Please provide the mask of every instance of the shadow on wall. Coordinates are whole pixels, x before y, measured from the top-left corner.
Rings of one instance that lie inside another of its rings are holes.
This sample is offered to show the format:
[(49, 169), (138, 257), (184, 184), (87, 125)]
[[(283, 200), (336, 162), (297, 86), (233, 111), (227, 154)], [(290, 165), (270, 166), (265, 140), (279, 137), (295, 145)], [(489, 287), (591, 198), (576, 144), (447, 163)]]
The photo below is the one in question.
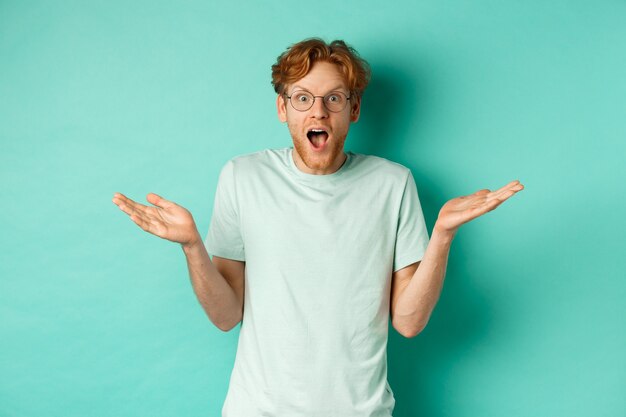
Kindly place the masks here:
[[(396, 399), (395, 417), (435, 417), (445, 415), (446, 404), (449, 400), (446, 383), (447, 377), (465, 352), (479, 345), (489, 331), (491, 306), (485, 297), (475, 297), (481, 290), (470, 286), (476, 281), (467, 267), (464, 247), (457, 235), (451, 251), (444, 288), (437, 306), (426, 329), (414, 339), (405, 339), (390, 324), (388, 351), (389, 381)], [(434, 98), (428, 92), (429, 84), (427, 74), (414, 73), (389, 65), (372, 65), (372, 80), (365, 93), (359, 122), (352, 127), (351, 134), (355, 142), (349, 144), (357, 152), (385, 157), (407, 166), (412, 172), (416, 181), (427, 226), (431, 233), (441, 205), (454, 196), (439, 187), (435, 179), (441, 175), (435, 172), (424, 173), (417, 164), (418, 159), (409, 155), (398, 155), (398, 149), (403, 149), (411, 141), (428, 141), (420, 127), (429, 113), (424, 97)]]
[(352, 128), (351, 135), (358, 139), (358, 147), (362, 153), (371, 154), (388, 158), (395, 148), (400, 147), (407, 138), (406, 132), (407, 122), (410, 118), (418, 122), (421, 115), (420, 101), (422, 86), (418, 84), (419, 77), (407, 74), (396, 68), (386, 65), (372, 65), (372, 78), (363, 96), (360, 120)]

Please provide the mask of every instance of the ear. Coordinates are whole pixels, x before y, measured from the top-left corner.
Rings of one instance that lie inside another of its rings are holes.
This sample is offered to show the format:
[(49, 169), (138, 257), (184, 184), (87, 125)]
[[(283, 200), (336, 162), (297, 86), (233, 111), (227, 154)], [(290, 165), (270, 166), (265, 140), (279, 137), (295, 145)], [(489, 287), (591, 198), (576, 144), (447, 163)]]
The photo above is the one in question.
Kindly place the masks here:
[(361, 99), (361, 98), (354, 95), (354, 101), (351, 97), (350, 102), (351, 103), (350, 118), (351, 122), (354, 123), (358, 121), (360, 115)]
[(278, 94), (280, 95), (277, 95), (276, 103), (278, 116), (279, 120), (283, 123), (287, 121), (287, 113), (285, 100), (283, 95)]

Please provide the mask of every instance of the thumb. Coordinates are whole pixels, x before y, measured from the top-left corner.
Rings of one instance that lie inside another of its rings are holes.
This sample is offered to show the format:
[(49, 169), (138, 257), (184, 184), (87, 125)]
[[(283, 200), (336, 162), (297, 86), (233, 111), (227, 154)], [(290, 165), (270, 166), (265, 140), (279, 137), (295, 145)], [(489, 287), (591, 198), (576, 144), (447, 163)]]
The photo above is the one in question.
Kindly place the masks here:
[(166, 208), (171, 207), (174, 203), (154, 193), (149, 193), (146, 197), (147, 201), (156, 206), (160, 208)]
[(483, 189), (481, 190), (480, 190), (474, 193), (473, 195), (478, 195), (476, 196), (487, 194), (491, 191), (488, 189)]

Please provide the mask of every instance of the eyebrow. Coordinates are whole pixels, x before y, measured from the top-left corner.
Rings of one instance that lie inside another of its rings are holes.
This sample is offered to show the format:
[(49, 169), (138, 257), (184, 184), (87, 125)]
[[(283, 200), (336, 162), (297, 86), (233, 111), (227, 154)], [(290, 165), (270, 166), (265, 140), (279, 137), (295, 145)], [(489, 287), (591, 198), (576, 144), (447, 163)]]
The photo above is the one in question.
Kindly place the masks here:
[[(296, 84), (292, 86), (292, 92), (296, 89), (298, 88), (304, 90), (308, 92), (311, 92), (308, 89), (303, 87)], [(340, 91), (344, 89), (344, 87), (340, 85), (339, 85), (335, 87), (327, 91), (330, 91), (328, 92), (335, 91)]]

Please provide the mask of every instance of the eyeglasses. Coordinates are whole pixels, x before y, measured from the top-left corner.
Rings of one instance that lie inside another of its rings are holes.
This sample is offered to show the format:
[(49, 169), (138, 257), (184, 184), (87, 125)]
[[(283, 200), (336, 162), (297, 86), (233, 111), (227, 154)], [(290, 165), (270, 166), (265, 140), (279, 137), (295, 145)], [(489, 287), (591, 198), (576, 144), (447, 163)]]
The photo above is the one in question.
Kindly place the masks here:
[(323, 99), (323, 103), (326, 109), (332, 112), (341, 112), (346, 106), (351, 97), (347, 97), (344, 93), (338, 91), (329, 93), (324, 96), (315, 96), (308, 91), (298, 90), (290, 96), (284, 94), (290, 101), (293, 108), (298, 111), (307, 111), (313, 106), (315, 99), (319, 97)]

